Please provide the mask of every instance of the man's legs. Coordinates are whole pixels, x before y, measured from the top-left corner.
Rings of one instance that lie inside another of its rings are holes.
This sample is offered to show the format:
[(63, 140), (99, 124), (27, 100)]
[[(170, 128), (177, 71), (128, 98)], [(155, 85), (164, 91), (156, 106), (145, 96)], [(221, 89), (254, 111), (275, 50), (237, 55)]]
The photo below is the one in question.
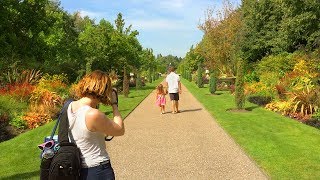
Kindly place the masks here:
[(179, 104), (178, 102), (179, 98), (179, 94), (177, 93), (170, 93), (170, 97), (172, 104), (172, 113), (176, 113), (180, 111), (178, 110), (179, 108)]
[(179, 104), (178, 100), (176, 101), (175, 102), (176, 112), (179, 112)]
[(170, 101), (172, 102), (172, 113), (175, 113), (175, 100)]

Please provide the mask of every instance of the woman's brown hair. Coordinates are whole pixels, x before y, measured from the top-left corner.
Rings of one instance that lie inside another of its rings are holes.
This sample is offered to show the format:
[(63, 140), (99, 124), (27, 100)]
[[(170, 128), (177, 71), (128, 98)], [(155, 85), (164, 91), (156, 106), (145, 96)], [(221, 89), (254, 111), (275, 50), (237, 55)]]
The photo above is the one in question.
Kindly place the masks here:
[(111, 103), (111, 97), (112, 89), (111, 80), (107, 73), (104, 72), (99, 70), (96, 70), (84, 76), (79, 82), (76, 89), (76, 94), (79, 98), (86, 97), (91, 97), (97, 99), (102, 103), (108, 105), (112, 104)]

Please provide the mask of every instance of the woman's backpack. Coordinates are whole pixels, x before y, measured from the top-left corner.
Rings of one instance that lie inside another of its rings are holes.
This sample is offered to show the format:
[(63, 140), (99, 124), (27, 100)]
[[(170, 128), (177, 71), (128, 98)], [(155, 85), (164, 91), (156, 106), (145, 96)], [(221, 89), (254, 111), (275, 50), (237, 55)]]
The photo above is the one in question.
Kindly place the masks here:
[(69, 129), (69, 123), (67, 113), (67, 109), (69, 105), (72, 101), (71, 100), (66, 102), (60, 113), (59, 117), (51, 135), (51, 140), (59, 123), (58, 141), (58, 145), (54, 145), (54, 153), (53, 157), (49, 157), (42, 156), (40, 168), (40, 180), (76, 180), (80, 179), (81, 163), (81, 158), (80, 160), (81, 153), (74, 140), (71, 132)]

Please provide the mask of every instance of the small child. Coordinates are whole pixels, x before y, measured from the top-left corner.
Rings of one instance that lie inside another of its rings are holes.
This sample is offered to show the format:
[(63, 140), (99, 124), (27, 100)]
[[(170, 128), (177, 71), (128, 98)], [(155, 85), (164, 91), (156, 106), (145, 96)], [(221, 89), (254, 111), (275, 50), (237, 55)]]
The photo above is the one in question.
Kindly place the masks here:
[(164, 88), (162, 84), (160, 84), (157, 86), (156, 93), (156, 105), (160, 107), (161, 114), (164, 114), (165, 112), (166, 99), (165, 97), (166, 93)]

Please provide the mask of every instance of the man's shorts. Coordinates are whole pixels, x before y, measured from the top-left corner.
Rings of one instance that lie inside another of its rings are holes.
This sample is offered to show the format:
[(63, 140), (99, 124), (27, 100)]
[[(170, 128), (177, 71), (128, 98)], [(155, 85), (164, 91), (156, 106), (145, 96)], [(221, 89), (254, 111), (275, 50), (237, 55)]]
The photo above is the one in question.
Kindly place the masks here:
[(178, 101), (179, 99), (179, 93), (169, 93), (170, 100), (173, 100)]

